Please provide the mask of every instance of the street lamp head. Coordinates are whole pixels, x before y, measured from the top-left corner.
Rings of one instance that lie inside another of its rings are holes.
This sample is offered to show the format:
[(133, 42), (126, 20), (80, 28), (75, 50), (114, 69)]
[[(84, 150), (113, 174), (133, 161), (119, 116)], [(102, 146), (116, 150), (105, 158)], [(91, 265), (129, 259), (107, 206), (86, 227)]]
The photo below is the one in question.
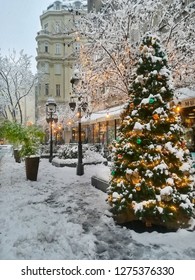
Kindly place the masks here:
[(73, 85), (78, 85), (79, 82), (81, 78), (80, 77), (80, 73), (79, 69), (75, 68), (77, 69), (74, 69), (72, 78), (71, 78), (70, 82), (72, 85), (73, 88)]
[(54, 99), (53, 98), (49, 98), (46, 103), (46, 112), (49, 113), (55, 113), (56, 111), (57, 104), (56, 103)]
[(78, 84), (80, 80), (80, 78), (79, 78), (75, 76), (71, 78), (70, 82), (72, 85), (73, 88), (73, 85), (78, 85)]
[(86, 112), (88, 105), (88, 103), (87, 102), (83, 102), (81, 105), (83, 111)]
[(69, 101), (69, 106), (72, 111), (74, 111), (76, 107), (76, 102), (72, 101), (70, 103)]

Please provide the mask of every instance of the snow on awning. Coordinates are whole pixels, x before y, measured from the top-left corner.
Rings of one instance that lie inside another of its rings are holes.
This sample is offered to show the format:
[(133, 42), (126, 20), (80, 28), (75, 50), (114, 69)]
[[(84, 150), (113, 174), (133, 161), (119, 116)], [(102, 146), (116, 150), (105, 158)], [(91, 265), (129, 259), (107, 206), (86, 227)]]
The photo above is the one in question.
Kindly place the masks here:
[(88, 116), (86, 116), (82, 117), (82, 123), (89, 124), (91, 124), (99, 122), (112, 120), (120, 118), (120, 116), (124, 108), (125, 104), (122, 105), (110, 108), (100, 111), (99, 111), (92, 113)]
[(179, 101), (186, 99), (193, 98), (195, 98), (195, 91), (188, 88), (179, 88), (181, 89), (177, 89), (176, 92), (176, 97), (177, 97)]
[(176, 91), (176, 94), (177, 102), (181, 102), (181, 107), (190, 107), (195, 106), (195, 91), (191, 90), (187, 88), (181, 88)]
[[(118, 106), (103, 110), (92, 113), (88, 116), (83, 116), (81, 121), (85, 124), (91, 124), (99, 122), (112, 120), (120, 118), (120, 116), (126, 104), (125, 104)], [(189, 105), (191, 106), (195, 106), (195, 91), (191, 90), (187, 88), (179, 88), (175, 93), (175, 97), (177, 100), (177, 102), (181, 102), (182, 104), (182, 106), (186, 107), (187, 106), (186, 100), (187, 101), (191, 102), (188, 104), (192, 104), (193, 103), (194, 105)]]

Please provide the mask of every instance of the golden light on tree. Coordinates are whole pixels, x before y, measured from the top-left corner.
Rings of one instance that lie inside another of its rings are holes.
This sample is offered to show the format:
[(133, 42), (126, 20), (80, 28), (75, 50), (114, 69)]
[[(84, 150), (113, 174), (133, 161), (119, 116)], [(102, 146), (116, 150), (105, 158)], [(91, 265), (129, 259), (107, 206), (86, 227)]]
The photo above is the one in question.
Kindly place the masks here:
[[(194, 210), (194, 198), (195, 178), (189, 151), (184, 144), (183, 133), (179, 112), (173, 101), (174, 96), (171, 75), (168, 65), (167, 57), (163, 49), (157, 36), (147, 33), (143, 39), (141, 46), (141, 51), (136, 74), (130, 90), (134, 106), (131, 106), (131, 101), (122, 114), (122, 122), (116, 142), (113, 143), (113, 161), (112, 176), (108, 192), (109, 196), (109, 201), (112, 206), (112, 211), (117, 222), (140, 220), (148, 226), (151, 226), (155, 224), (164, 226), (171, 229), (176, 229), (180, 227), (187, 227)], [(113, 193), (115, 194), (112, 200)]]

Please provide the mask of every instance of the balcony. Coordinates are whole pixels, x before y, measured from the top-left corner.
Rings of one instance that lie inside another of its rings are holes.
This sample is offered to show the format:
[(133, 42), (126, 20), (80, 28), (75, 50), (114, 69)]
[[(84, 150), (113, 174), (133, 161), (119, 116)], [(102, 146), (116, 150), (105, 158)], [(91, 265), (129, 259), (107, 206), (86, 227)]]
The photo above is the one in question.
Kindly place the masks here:
[(39, 30), (41, 31), (37, 32), (37, 36), (44, 35), (52, 35), (52, 33), (46, 30)]

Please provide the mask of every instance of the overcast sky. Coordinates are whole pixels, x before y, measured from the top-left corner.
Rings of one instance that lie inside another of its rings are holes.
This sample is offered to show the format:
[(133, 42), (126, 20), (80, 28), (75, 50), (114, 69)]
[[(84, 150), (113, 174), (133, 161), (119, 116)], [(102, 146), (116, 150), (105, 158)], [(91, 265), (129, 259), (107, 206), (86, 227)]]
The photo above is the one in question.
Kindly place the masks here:
[(3, 56), (8, 53), (9, 48), (11, 50), (15, 49), (19, 54), (19, 51), (23, 49), (26, 54), (33, 56), (32, 61), (32, 67), (33, 73), (35, 73), (36, 65), (35, 59), (36, 53), (36, 42), (35, 38), (37, 33), (41, 28), (39, 18), (43, 10), (46, 10), (49, 5), (55, 1), (53, 0), (0, 0), (0, 51)]

